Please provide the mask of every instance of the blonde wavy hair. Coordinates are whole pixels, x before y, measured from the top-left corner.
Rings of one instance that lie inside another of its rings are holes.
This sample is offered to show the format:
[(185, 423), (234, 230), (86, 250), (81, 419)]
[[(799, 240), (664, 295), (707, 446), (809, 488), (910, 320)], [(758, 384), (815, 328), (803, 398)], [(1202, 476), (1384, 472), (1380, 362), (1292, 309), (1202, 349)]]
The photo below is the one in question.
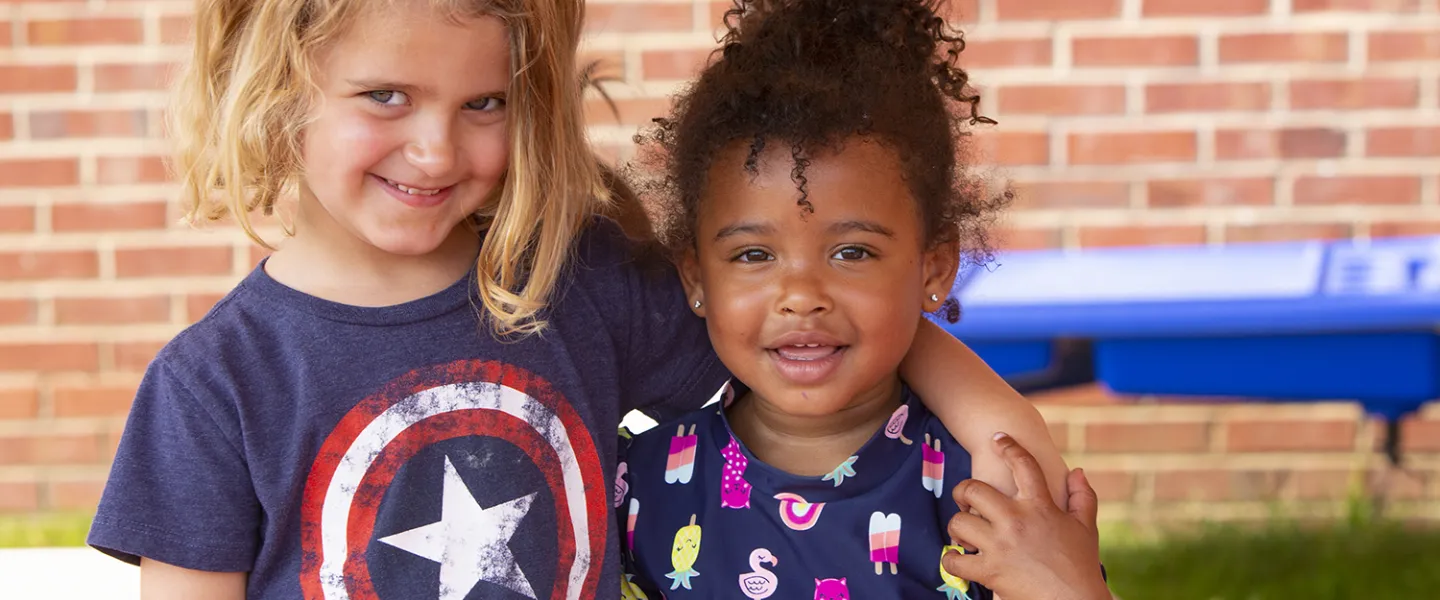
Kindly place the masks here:
[[(254, 213), (273, 214), (277, 201), (294, 191), (303, 169), (299, 140), (311, 112), (316, 51), (344, 34), (356, 17), (384, 0), (197, 0), (193, 56), (177, 86), (170, 126), (178, 145), (174, 166), (182, 187), (182, 197), (191, 223), (233, 218), (256, 244), (274, 248), (258, 235), (249, 218)], [(584, 17), (584, 0), (429, 0), (433, 6), (459, 19), (487, 15), (504, 20), (510, 36), (512, 80), (507, 96), (511, 156), (501, 189), (473, 220), (485, 234), (478, 260), (480, 296), (497, 335), (526, 334), (542, 331), (547, 323), (540, 317), (571, 253), (572, 243), (589, 215), (609, 210), (611, 201), (584, 133), (581, 104), (582, 86), (575, 59)]]

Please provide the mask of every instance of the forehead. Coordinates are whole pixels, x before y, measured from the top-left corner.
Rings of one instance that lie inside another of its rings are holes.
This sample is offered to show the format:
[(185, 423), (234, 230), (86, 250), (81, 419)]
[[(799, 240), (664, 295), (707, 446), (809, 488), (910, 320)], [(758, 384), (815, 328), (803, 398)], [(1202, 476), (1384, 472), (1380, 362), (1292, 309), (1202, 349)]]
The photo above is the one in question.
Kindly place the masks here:
[[(919, 212), (905, 179), (899, 157), (890, 146), (870, 139), (853, 138), (834, 148), (822, 148), (808, 155), (800, 178), (794, 177), (796, 164), (791, 144), (770, 140), (757, 158), (755, 174), (744, 168), (750, 153), (749, 142), (732, 143), (717, 153), (707, 174), (706, 185), (701, 195), (701, 211), (702, 227), (722, 227), (713, 221), (746, 218), (761, 218), (822, 224), (861, 217), (887, 221), (913, 220)], [(804, 185), (812, 212), (801, 206), (800, 180)]]
[(500, 18), (480, 11), (476, 3), (438, 2), (434, 0), (389, 0), (367, 3), (354, 16), (333, 42), (325, 46), (321, 53), (322, 62), (352, 65), (361, 64), (382, 68), (416, 69), (417, 64), (442, 67), (450, 63), (469, 62), (477, 72), (501, 63), (508, 67), (510, 42), (508, 27)]

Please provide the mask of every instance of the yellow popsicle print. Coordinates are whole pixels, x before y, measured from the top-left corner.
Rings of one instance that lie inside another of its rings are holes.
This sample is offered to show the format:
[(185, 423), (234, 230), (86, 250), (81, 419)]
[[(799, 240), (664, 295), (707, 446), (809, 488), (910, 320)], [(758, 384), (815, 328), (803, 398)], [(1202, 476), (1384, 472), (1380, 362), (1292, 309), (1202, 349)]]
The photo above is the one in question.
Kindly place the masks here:
[(647, 596), (639, 586), (631, 581), (635, 575), (625, 574), (621, 582), (621, 600), (648, 600)]
[(672, 564), (674, 571), (666, 576), (672, 580), (671, 591), (681, 586), (688, 590), (692, 589), (690, 579), (699, 575), (693, 568), (699, 553), (702, 531), (700, 526), (696, 524), (697, 515), (692, 514), (689, 525), (681, 527), (676, 533), (672, 552)]
[[(968, 594), (969, 584), (967, 580), (954, 576), (945, 570), (942, 562), (939, 568), (940, 575), (943, 583), (937, 590), (945, 593), (948, 600), (971, 600)], [(942, 548), (941, 559), (948, 552), (952, 550), (965, 555), (965, 549), (958, 545), (948, 545)]]

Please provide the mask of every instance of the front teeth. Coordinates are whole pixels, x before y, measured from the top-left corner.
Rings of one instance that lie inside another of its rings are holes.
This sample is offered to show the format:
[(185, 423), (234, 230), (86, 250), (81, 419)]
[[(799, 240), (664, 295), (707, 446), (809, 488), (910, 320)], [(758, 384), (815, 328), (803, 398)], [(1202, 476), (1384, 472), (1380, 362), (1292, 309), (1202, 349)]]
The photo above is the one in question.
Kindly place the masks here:
[(429, 190), (409, 187), (391, 180), (385, 179), (385, 181), (398, 189), (412, 195), (427, 196), (431, 196), (439, 193), (443, 189), (435, 189)]
[(820, 347), (820, 344), (796, 344), (791, 346), (799, 348), (801, 347), (810, 348)]

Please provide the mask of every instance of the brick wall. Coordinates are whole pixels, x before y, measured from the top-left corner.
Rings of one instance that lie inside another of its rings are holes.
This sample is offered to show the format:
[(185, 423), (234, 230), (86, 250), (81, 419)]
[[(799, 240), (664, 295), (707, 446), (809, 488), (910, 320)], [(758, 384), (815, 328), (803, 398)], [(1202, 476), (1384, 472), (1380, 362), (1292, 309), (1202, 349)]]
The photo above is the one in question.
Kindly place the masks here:
[[(979, 137), (984, 153), (1023, 193), (1005, 225), (1004, 243), (1012, 248), (1440, 234), (1440, 0), (957, 0), (955, 15), (973, 42), (962, 59), (984, 91), (984, 111), (1002, 124)], [(181, 225), (164, 168), (161, 114), (167, 73), (185, 54), (189, 0), (0, 1), (0, 513), (84, 509), (94, 504), (139, 374), (158, 347), (207, 308), (261, 256), (232, 228), (193, 230)], [(1404, 513), (1440, 517), (1440, 409), (1406, 424), (1409, 472), (1385, 476), (1374, 449), (1375, 429), (1352, 405), (1177, 404), (1163, 399), (1118, 399), (1084, 387), (1038, 399), (1071, 463), (1087, 466), (1103, 494), (1109, 519), (1261, 516), (1278, 499), (1334, 510), (1354, 475)], [(624, 82), (611, 86), (622, 113), (617, 121), (598, 102), (590, 105), (594, 140), (610, 157), (627, 158), (634, 128), (656, 114), (712, 46), (723, 3), (695, 0), (606, 2), (592, 1), (587, 54), (607, 60)]]

